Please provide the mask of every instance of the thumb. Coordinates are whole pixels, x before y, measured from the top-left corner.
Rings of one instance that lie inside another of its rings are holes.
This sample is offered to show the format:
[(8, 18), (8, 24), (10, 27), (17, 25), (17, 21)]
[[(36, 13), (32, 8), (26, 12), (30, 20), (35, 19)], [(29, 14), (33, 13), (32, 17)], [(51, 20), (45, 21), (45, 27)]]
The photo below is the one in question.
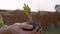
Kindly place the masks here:
[(23, 23), (21, 24), (22, 28), (31, 29), (33, 28), (33, 26), (29, 24), (25, 23)]

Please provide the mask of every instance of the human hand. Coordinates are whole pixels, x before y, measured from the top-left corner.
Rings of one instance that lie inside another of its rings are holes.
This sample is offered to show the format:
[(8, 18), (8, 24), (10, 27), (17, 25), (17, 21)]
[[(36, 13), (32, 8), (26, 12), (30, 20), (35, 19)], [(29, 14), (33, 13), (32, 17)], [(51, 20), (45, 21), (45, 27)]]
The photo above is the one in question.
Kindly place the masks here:
[[(8, 26), (5, 28), (1, 28), (0, 30), (0, 34), (41, 34), (41, 28), (38, 32), (37, 29), (39, 28), (38, 25), (35, 29), (31, 31), (27, 31), (23, 30), (23, 28), (30, 29), (34, 28), (32, 27), (34, 26), (24, 23), (15, 23), (15, 24)], [(36, 33), (36, 31), (37, 31), (37, 32)]]
[[(24, 31), (23, 28), (26, 28), (26, 29), (32, 29), (33, 27), (33, 26), (25, 23), (16, 23), (12, 25), (12, 27), (11, 27), (11, 32), (12, 32), (12, 34), (40, 34), (40, 32), (41, 30), (38, 31), (36, 30), (38, 29), (38, 26), (33, 31)], [(37, 32), (36, 31), (37, 31)]]

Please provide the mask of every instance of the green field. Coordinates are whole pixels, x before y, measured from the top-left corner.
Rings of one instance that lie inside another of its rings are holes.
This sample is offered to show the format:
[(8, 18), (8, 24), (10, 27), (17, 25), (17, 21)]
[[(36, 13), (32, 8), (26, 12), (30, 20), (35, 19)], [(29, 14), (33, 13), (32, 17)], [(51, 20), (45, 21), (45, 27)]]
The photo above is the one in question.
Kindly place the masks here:
[(58, 28), (56, 28), (52, 31), (48, 28), (43, 30), (43, 34), (60, 34), (60, 29)]

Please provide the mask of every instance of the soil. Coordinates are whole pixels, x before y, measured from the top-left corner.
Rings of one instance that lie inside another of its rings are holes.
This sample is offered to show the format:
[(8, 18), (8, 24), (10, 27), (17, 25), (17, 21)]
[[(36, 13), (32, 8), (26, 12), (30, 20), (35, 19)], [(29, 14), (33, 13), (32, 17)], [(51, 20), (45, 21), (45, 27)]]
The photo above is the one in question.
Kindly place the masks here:
[(39, 26), (37, 30), (38, 31), (41, 27), (38, 23), (32, 22), (28, 24), (33, 25), (33, 28), (31, 29), (27, 29), (23, 28), (23, 30), (28, 31), (32, 31), (33, 30), (38, 26)]

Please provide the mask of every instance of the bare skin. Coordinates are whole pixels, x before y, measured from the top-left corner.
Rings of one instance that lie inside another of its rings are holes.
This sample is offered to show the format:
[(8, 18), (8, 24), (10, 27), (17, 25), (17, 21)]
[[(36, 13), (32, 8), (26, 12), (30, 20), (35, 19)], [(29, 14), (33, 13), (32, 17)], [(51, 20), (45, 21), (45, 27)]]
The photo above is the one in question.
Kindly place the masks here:
[(33, 31), (24, 31), (23, 28), (30, 29), (34, 28), (32, 27), (34, 26), (24, 23), (16, 23), (12, 25), (7, 27), (8, 28), (4, 28), (0, 29), (0, 34), (41, 34), (40, 31), (41, 33), (41, 28), (37, 33), (36, 30), (38, 29), (38, 25)]

